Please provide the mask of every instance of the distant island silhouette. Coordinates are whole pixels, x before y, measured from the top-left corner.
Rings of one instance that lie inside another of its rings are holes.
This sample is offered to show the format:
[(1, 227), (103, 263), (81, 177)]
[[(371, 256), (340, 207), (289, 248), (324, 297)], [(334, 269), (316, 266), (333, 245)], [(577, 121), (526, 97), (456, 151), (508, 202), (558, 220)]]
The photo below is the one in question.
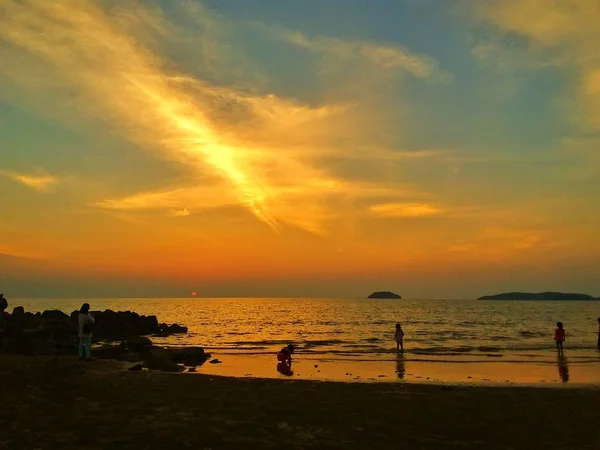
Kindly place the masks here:
[(573, 301), (580, 300), (578, 301), (600, 300), (600, 299), (587, 294), (554, 292), (531, 293), (513, 292), (508, 293), (504, 293), (493, 295), (488, 295), (480, 297), (478, 300), (543, 300), (566, 301)]
[(378, 291), (373, 293), (366, 298), (371, 299), (400, 299), (403, 298), (399, 295), (389, 291)]

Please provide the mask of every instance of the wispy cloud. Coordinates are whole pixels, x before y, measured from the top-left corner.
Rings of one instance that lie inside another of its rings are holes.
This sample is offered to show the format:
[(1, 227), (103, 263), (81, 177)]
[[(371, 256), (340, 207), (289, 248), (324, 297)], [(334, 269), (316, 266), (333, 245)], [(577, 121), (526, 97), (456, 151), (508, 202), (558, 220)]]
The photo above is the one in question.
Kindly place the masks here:
[(175, 210), (171, 211), (169, 215), (172, 217), (186, 217), (191, 215), (187, 208), (186, 208), (179, 210)]
[[(185, 166), (196, 180), (195, 184), (100, 201), (96, 206), (121, 211), (164, 210), (196, 210), (234, 204), (242, 206), (276, 230), (283, 222), (315, 232), (323, 232), (328, 221), (337, 214), (330, 206), (337, 201), (371, 195), (380, 188), (368, 190), (327, 170), (320, 162), (324, 156), (339, 154), (343, 139), (362, 135), (355, 125), (360, 121), (353, 103), (311, 105), (269, 94), (260, 94), (221, 84), (172, 69), (178, 65), (153, 49), (154, 35), (164, 38), (183, 34), (158, 11), (142, 7), (141, 3), (129, 2), (108, 7), (93, 0), (58, 0), (53, 2), (2, 0), (4, 14), (0, 18), (0, 40), (5, 43), (0, 74), (14, 86), (24, 86), (44, 92), (64, 93), (63, 100), (82, 114), (99, 117), (119, 134), (144, 149)], [(403, 48), (325, 38), (309, 39), (302, 35), (289, 36), (290, 42), (316, 52), (332, 52), (352, 58), (361, 58), (379, 67), (406, 71), (425, 79), (440, 73), (434, 60), (421, 55), (414, 55)], [(187, 20), (202, 20), (202, 43), (219, 38), (221, 26), (228, 28), (217, 16), (206, 17), (204, 8), (186, 11)], [(210, 65), (215, 49), (206, 49), (206, 64)], [(345, 156), (359, 153), (345, 147)], [(42, 180), (38, 186), (50, 186), (50, 180)]]
[(600, 7), (597, 0), (570, 0), (556, 1), (534, 0), (504, 0), (500, 1), (479, 2), (473, 9), (478, 19), (495, 26), (498, 32), (527, 39), (528, 44), (527, 59), (521, 57), (517, 61), (504, 58), (504, 54), (515, 54), (497, 46), (480, 47), (474, 54), (481, 59), (502, 55), (502, 65), (504, 72), (511, 66), (519, 70), (531, 68), (533, 64), (539, 67), (553, 66), (572, 73), (574, 82), (571, 92), (566, 96), (571, 106), (568, 116), (570, 120), (589, 130), (600, 130), (600, 67), (597, 44), (600, 40)]
[(331, 58), (338, 58), (342, 60), (353, 60), (359, 63), (367, 63), (384, 70), (391, 70), (404, 71), (418, 78), (426, 79), (447, 80), (451, 78), (450, 74), (440, 68), (438, 62), (433, 58), (427, 55), (414, 53), (404, 47), (396, 45), (326, 36), (310, 36), (304, 33), (279, 27), (271, 27), (264, 25), (256, 25), (257, 28), (274, 37), (285, 41), (299, 48)]
[(50, 192), (58, 182), (57, 178), (51, 175), (45, 174), (27, 174), (3, 171), (0, 174), (1, 174), (16, 182), (24, 185), (41, 192)]
[(420, 217), (437, 216), (443, 214), (445, 211), (433, 205), (425, 203), (384, 203), (370, 206), (368, 211), (376, 217), (389, 218), (409, 218)]

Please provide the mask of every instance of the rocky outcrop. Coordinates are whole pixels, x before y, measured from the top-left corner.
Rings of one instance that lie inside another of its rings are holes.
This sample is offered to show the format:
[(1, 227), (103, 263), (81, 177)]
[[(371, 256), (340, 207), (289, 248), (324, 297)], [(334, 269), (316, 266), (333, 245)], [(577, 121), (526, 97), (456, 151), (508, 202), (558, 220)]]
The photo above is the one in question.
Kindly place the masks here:
[(513, 292), (508, 293), (504, 293), (493, 295), (488, 295), (480, 297), (478, 300), (542, 300), (565, 301), (573, 300), (576, 301), (581, 301), (600, 300), (600, 299), (587, 294), (571, 293), (553, 292), (531, 293)]
[(177, 363), (183, 364), (187, 366), (197, 366), (203, 364), (207, 360), (211, 358), (210, 354), (204, 352), (204, 349), (201, 347), (186, 347), (182, 348), (172, 348), (168, 350), (171, 356), (171, 361)]
[(371, 299), (401, 299), (401, 296), (392, 292), (388, 291), (378, 291), (373, 293), (366, 298)]
[[(156, 316), (144, 316), (131, 311), (117, 312), (109, 310), (103, 311), (92, 311), (91, 313), (96, 322), (94, 326), (94, 334), (98, 339), (109, 340), (121, 340), (137, 336), (142, 336), (162, 333), (173, 334), (169, 330), (169, 326), (162, 328), (160, 327)], [(71, 312), (71, 319), (75, 322), (77, 321), (78, 311)]]
[[(93, 348), (93, 356), (98, 358), (137, 362), (144, 361), (146, 367), (157, 370), (180, 371), (181, 365), (196, 366), (204, 363), (211, 356), (204, 353), (204, 349), (197, 347), (170, 349), (154, 346), (148, 335), (158, 335), (163, 336), (178, 333), (187, 333), (187, 328), (178, 324), (159, 324), (156, 316), (144, 316), (131, 311), (121, 312), (108, 310), (91, 312), (96, 321), (94, 328), (94, 342), (101, 344)], [(78, 311), (74, 311), (70, 316), (59, 310), (49, 310), (39, 313), (24, 312), (23, 307), (15, 307), (12, 314), (5, 313), (0, 324), (0, 352), (35, 355), (50, 354), (76, 354), (78, 341), (77, 332)]]
[(42, 318), (52, 320), (64, 320), (69, 318), (69, 316), (65, 313), (59, 310), (45, 310), (41, 315)]

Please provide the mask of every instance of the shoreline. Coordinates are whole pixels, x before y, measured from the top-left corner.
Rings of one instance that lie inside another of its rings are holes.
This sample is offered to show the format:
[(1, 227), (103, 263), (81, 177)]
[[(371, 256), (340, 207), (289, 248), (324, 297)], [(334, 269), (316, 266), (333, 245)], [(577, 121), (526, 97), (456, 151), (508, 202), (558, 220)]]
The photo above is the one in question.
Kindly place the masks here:
[(576, 360), (570, 361), (568, 357), (556, 358), (554, 362), (522, 361), (468, 361), (455, 359), (450, 361), (428, 360), (429, 361), (399, 357), (394, 360), (374, 361), (305, 358), (301, 353), (294, 357), (292, 368), (293, 374), (283, 374), (278, 371), (275, 355), (241, 355), (212, 353), (213, 358), (218, 358), (222, 363), (216, 364), (206, 363), (193, 369), (196, 374), (202, 374), (241, 378), (251, 378), (309, 380), (330, 382), (407, 384), (440, 385), (461, 385), (550, 387), (600, 389), (600, 357), (582, 362)]
[[(488, 449), (575, 448), (584, 450), (597, 448), (597, 414), (600, 403), (600, 392), (592, 389), (550, 387), (542, 389), (523, 386), (496, 387), (475, 385), (449, 386), (403, 383), (358, 383), (252, 378), (128, 371), (122, 362), (99, 360), (84, 364), (71, 357), (36, 357), (0, 355), (0, 392), (4, 404), (0, 411), (0, 427), (11, 432), (0, 435), (0, 448), (22, 449), (73, 448), (99, 449), (106, 448), (145, 449), (153, 448), (264, 449), (371, 449), (406, 448), (433, 449), (484, 448)], [(557, 414), (557, 404), (565, 413)]]

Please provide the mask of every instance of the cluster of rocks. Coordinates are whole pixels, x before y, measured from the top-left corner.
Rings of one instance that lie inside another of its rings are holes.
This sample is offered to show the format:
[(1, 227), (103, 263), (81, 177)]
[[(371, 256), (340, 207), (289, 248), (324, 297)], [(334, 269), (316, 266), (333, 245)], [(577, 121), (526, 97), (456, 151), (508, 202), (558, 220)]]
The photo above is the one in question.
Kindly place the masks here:
[[(104, 359), (115, 359), (124, 361), (141, 362), (140, 368), (145, 367), (155, 370), (172, 371), (183, 371), (185, 366), (198, 366), (211, 357), (201, 347), (167, 348), (155, 346), (148, 336), (164, 337), (174, 334), (187, 333), (187, 327), (177, 324), (159, 323), (156, 316), (144, 316), (131, 311), (119, 312), (107, 310), (91, 312), (96, 321), (93, 333), (96, 345), (93, 349), (93, 356)], [(78, 311), (74, 311), (69, 315), (59, 310), (48, 310), (41, 313), (24, 312), (23, 307), (15, 307), (12, 314), (4, 313), (0, 319), (0, 353), (11, 353), (35, 355), (76, 355), (78, 340), (77, 332), (78, 324)]]

